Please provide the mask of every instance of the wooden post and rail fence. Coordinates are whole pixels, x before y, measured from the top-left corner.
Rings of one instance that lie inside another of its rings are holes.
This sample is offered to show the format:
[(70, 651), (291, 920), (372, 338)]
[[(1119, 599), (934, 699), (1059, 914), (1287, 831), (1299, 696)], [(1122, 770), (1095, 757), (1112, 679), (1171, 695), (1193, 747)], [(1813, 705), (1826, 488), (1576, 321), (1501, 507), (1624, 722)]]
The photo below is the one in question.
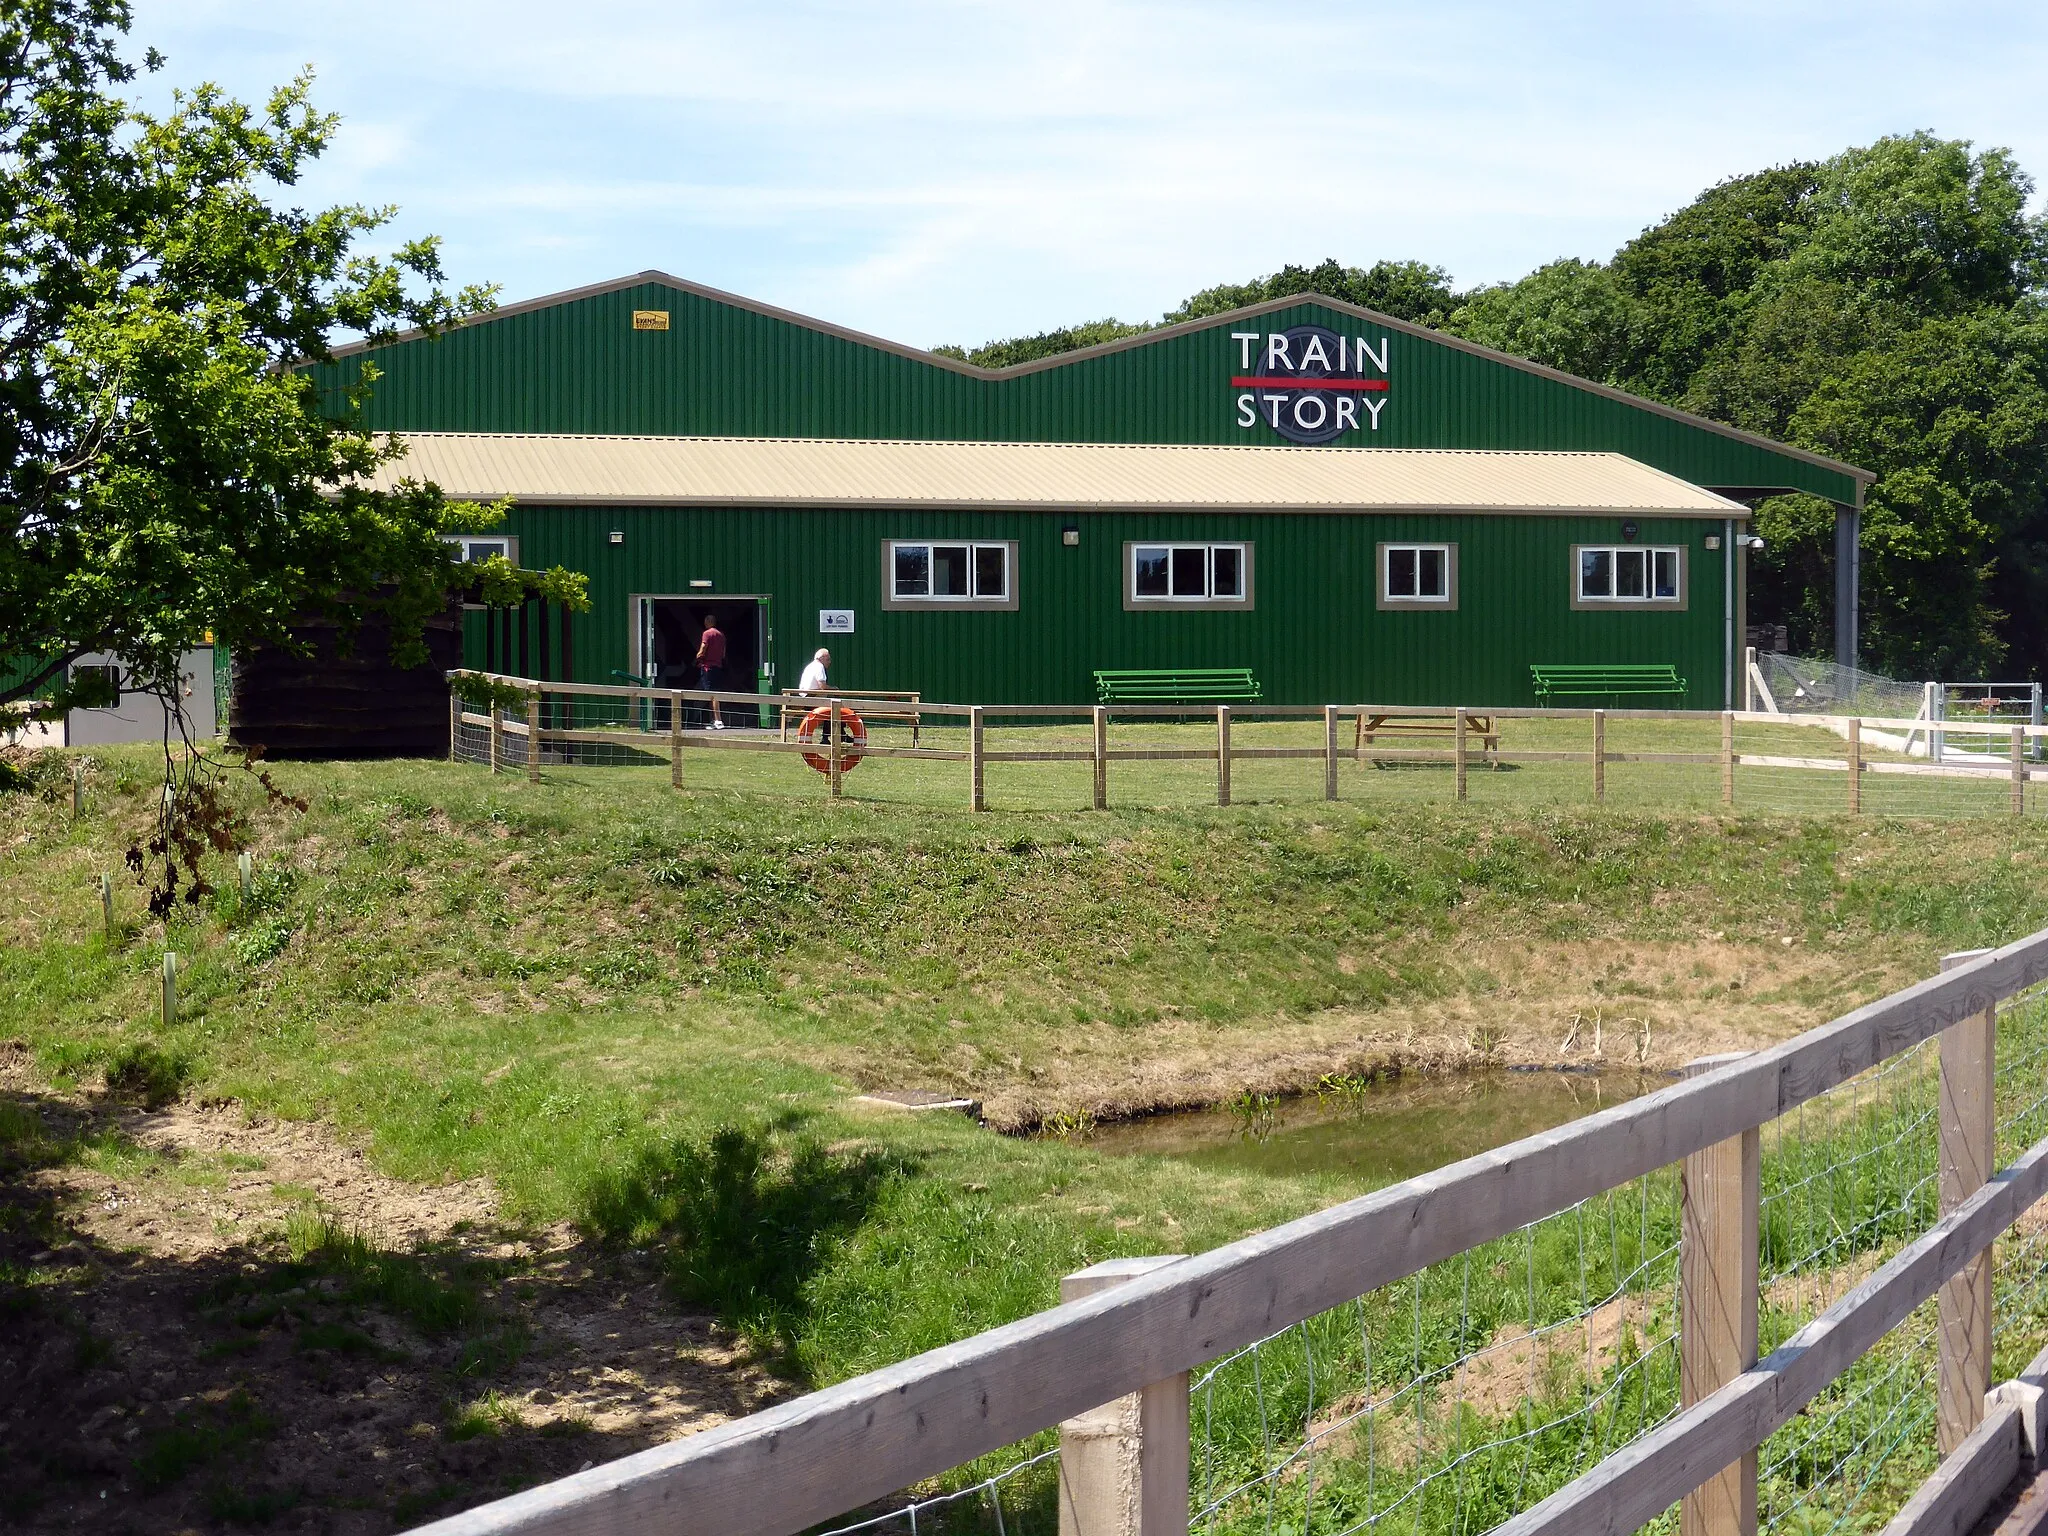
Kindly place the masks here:
[[(1991, 756), (1975, 764), (1871, 761), (1864, 751), (1864, 729), (1906, 730), (1915, 722), (1725, 711), (1514, 709), (1435, 708), (1373, 705), (1213, 706), (1215, 746), (1110, 747), (1110, 707), (1050, 705), (953, 705), (890, 694), (886, 718), (911, 725), (913, 745), (849, 741), (845, 725), (861, 708), (860, 696), (816, 695), (813, 712), (827, 721), (820, 741), (791, 740), (782, 732), (686, 728), (684, 715), (691, 706), (753, 711), (789, 708), (789, 700), (748, 693), (555, 683), (477, 673), (469, 674), (525, 693), (523, 719), (499, 709), (476, 713), (451, 697), (450, 756), (454, 761), (466, 726), (487, 730), (486, 757), (493, 774), (508, 766), (507, 741), (517, 739), (528, 776), (537, 778), (548, 747), (642, 747), (662, 738), (650, 725), (657, 703), (666, 710), (672, 783), (681, 788), (683, 749), (825, 755), (831, 795), (842, 795), (846, 769), (859, 757), (968, 764), (968, 802), (975, 811), (987, 810), (986, 766), (1003, 763), (1090, 763), (1095, 808), (1107, 808), (1111, 762), (1213, 762), (1218, 805), (1231, 803), (1233, 763), (1261, 759), (1321, 759), (1324, 798), (1337, 799), (1340, 760), (1449, 764), (1457, 800), (1468, 799), (1473, 735), (1481, 736), (1481, 765), (1580, 762), (1590, 764), (1593, 800), (1605, 801), (1610, 763), (1713, 766), (1719, 769), (1721, 802), (1736, 804), (1737, 767), (1847, 772), (1846, 810), (1860, 815), (1866, 773), (1902, 774), (1940, 780), (2007, 779), (2011, 813), (2025, 814), (2027, 783), (2043, 770), (2029, 762), (2028, 742), (2048, 742), (2048, 726), (2011, 726), (2005, 762)], [(1695, 723), (1719, 718), (1719, 752), (1609, 750), (1609, 721)], [(1736, 725), (1836, 729), (1847, 741), (1842, 757), (1737, 753)], [(988, 727), (995, 722), (1085, 722), (1093, 733), (1086, 748), (989, 748)], [(1589, 729), (1589, 750), (1508, 750), (1499, 745), (1500, 720), (1582, 721)], [(1262, 721), (1323, 720), (1323, 741), (1315, 746), (1244, 745), (1233, 738), (1233, 724), (1249, 715)], [(550, 728), (544, 700), (599, 700), (639, 727)], [(1206, 706), (1117, 705), (1112, 712), (1124, 721), (1185, 721), (1211, 712)], [(921, 745), (918, 733), (932, 721), (965, 726), (965, 748)], [(1404, 729), (1403, 735), (1441, 735), (1443, 748), (1369, 745), (1372, 733)], [(1358, 722), (1357, 742), (1342, 750), (1338, 726), (1346, 716)], [(1974, 733), (1990, 739), (2005, 728), (1986, 727)]]
[[(1989, 1395), (1991, 1243), (2048, 1191), (2048, 1138), (1994, 1172), (1991, 1073), (1998, 1004), (2048, 979), (2048, 930), (1999, 949), (1950, 957), (1941, 973), (1768, 1050), (1696, 1062), (1682, 1081), (1652, 1094), (1192, 1257), (1117, 1260), (1067, 1277), (1058, 1307), (821, 1391), (434, 1523), (432, 1536), (632, 1536), (645, 1532), (790, 1536), (1059, 1424), (1061, 1536), (1185, 1536), (1189, 1518), (1189, 1371), (1291, 1326), (1670, 1165), (1680, 1164), (1680, 1409), (1497, 1530), (1517, 1536), (1621, 1536), (1680, 1503), (1686, 1536), (1746, 1536), (1755, 1529), (1757, 1449), (1925, 1301), (1939, 1297), (1939, 1440), (1947, 1458), (1890, 1528), (1893, 1533), (1964, 1530), (2039, 1443), (2048, 1356)], [(1757, 1359), (1760, 1131), (1774, 1119), (1939, 1036), (1940, 1219), (1769, 1355)]]

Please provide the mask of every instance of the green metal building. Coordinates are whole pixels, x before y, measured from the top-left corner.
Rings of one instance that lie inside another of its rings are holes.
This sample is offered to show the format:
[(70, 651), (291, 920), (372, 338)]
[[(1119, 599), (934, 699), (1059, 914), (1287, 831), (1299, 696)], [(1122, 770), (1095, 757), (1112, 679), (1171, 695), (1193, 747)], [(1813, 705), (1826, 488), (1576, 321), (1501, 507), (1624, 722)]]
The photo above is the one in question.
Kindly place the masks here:
[[(790, 684), (818, 645), (833, 649), (833, 683), (959, 702), (1092, 703), (1096, 668), (1249, 667), (1270, 701), (1496, 705), (1532, 703), (1531, 663), (1670, 662), (1688, 682), (1687, 705), (1719, 709), (1738, 696), (1747, 502), (1792, 489), (1834, 501), (1851, 536), (1868, 473), (1334, 300), (1295, 297), (1008, 369), (989, 371), (652, 273), (493, 311), (444, 333), (352, 349), (312, 373), (333, 406), (372, 363), (367, 422), (413, 445), (394, 473), (432, 480), (453, 496), (512, 499), (510, 520), (474, 546), (588, 573), (594, 605), (569, 636), (530, 617), (520, 639), (527, 671), (594, 682), (628, 674), (683, 685), (704, 616), (714, 615), (734, 647), (725, 686)], [(518, 662), (474, 617), (467, 660)], [(1133, 445), (1120, 455), (1080, 452), (1082, 445)]]

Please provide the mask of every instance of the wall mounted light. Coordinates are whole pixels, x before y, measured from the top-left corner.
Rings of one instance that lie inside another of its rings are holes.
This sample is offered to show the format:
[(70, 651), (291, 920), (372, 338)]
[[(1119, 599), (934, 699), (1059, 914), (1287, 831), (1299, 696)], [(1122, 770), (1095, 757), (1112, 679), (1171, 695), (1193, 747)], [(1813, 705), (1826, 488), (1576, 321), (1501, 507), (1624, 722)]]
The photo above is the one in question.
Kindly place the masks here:
[(709, 589), (713, 587), (714, 583), (711, 579), (691, 579), (688, 585), (693, 589)]
[(623, 545), (624, 541), (624, 534), (622, 530), (612, 530), (609, 534), (609, 542), (613, 545)]
[(1061, 539), (1064, 546), (1071, 547), (1077, 547), (1080, 542), (1080, 531), (1077, 525), (1068, 524), (1061, 529)]
[(1704, 547), (1711, 552), (1720, 549), (1721, 540), (1719, 535), (1707, 535), (1704, 540)]

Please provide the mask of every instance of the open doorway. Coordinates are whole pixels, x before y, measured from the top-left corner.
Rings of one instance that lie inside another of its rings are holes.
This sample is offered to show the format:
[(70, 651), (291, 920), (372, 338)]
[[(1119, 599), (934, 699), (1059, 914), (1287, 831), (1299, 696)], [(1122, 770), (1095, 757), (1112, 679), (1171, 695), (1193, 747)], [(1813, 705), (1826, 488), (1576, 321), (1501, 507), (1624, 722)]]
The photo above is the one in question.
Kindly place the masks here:
[[(696, 659), (706, 624), (715, 624), (726, 640), (726, 657), (718, 679), (719, 691), (752, 692), (767, 690), (771, 679), (764, 662), (770, 644), (768, 599), (756, 596), (641, 597), (639, 600), (639, 673), (661, 688), (696, 688), (702, 686)], [(694, 727), (709, 721), (708, 707), (691, 705), (684, 724)], [(756, 725), (756, 718), (742, 718), (729, 709), (727, 724)], [(658, 730), (667, 728), (665, 705), (658, 705)]]

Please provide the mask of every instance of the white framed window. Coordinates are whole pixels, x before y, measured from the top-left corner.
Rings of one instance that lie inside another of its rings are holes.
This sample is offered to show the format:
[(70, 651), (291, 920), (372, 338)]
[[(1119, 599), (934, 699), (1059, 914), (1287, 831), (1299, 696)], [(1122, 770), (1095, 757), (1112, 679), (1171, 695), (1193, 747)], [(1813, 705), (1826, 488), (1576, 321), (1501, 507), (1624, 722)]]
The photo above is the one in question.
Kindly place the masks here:
[(1602, 608), (1618, 606), (1654, 606), (1681, 609), (1686, 606), (1686, 560), (1683, 546), (1633, 546), (1575, 545), (1572, 549), (1572, 604), (1574, 608)]
[(1457, 565), (1457, 545), (1445, 543), (1384, 543), (1377, 545), (1377, 607), (1384, 610), (1414, 608), (1450, 610), (1458, 606)]
[(1252, 545), (1241, 542), (1215, 543), (1133, 542), (1125, 544), (1125, 609), (1156, 606), (1207, 606), (1250, 607), (1252, 598)]
[(459, 548), (464, 563), (473, 563), (494, 557), (504, 557), (516, 566), (519, 561), (517, 537), (503, 535), (444, 535), (445, 541)]
[(1013, 609), (1017, 607), (1015, 584), (1016, 544), (1010, 541), (889, 540), (883, 547), (883, 607), (888, 608), (968, 606), (982, 608)]

